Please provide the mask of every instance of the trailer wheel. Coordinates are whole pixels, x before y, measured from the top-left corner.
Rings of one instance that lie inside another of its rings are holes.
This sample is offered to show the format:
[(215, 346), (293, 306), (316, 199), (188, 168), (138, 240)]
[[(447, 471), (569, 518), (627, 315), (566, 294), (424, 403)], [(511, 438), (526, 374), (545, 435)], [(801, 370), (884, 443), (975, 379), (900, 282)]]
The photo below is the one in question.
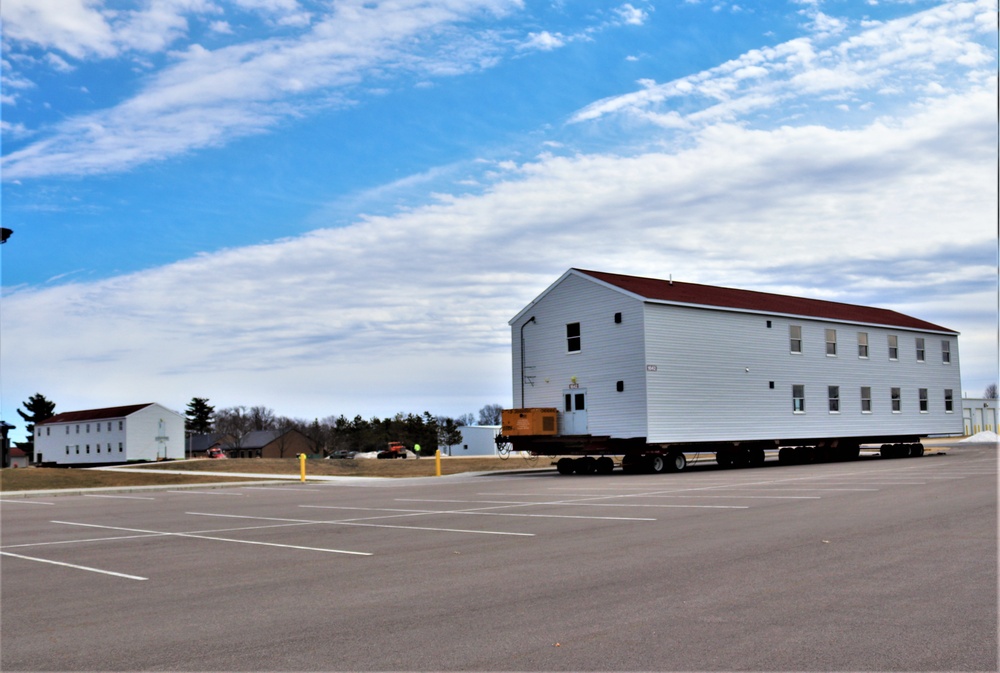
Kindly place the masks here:
[(668, 467), (670, 472), (678, 472), (682, 471), (686, 468), (687, 464), (686, 456), (681, 452), (675, 452), (670, 454), (668, 461)]
[(716, 461), (720, 468), (730, 468), (733, 464), (733, 460), (732, 455), (729, 451), (725, 450), (720, 450), (716, 452)]
[(586, 456), (575, 460), (575, 470), (577, 474), (585, 475), (594, 474), (597, 469), (597, 461), (592, 457)]
[(648, 469), (653, 473), (656, 474), (664, 473), (667, 469), (668, 463), (662, 455), (652, 455), (647, 458)]
[(765, 451), (760, 448), (748, 449), (748, 462), (750, 467), (759, 467), (764, 465), (766, 458)]
[(924, 456), (925, 451), (925, 447), (919, 443), (915, 445), (915, 453), (911, 452), (911, 456), (918, 457)]
[(558, 473), (565, 475), (570, 475), (574, 473), (576, 460), (569, 458), (562, 458), (557, 461), (556, 466)]
[(614, 460), (610, 457), (604, 456), (596, 460), (596, 472), (603, 475), (612, 474), (614, 469)]
[(624, 455), (621, 463), (623, 472), (631, 474), (634, 474), (642, 471), (643, 467), (643, 462), (641, 458), (636, 456), (633, 454)]

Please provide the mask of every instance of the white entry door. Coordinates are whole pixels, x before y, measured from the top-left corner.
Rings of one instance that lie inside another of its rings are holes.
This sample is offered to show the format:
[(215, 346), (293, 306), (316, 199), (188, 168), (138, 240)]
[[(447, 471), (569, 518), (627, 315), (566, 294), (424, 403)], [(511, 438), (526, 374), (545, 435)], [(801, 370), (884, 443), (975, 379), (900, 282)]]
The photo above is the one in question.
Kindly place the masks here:
[(564, 411), (562, 415), (563, 427), (561, 435), (579, 435), (588, 434), (587, 427), (586, 389), (581, 389), (564, 390)]

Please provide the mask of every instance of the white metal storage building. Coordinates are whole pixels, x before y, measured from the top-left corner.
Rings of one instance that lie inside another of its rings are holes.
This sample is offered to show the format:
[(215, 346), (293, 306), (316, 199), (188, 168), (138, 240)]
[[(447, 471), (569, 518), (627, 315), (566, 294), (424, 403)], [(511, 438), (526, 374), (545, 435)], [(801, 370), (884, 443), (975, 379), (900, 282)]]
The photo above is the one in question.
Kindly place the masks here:
[(570, 269), (510, 321), (512, 332), (512, 373), (515, 408), (556, 407), (559, 412), (559, 434), (636, 438), (655, 443), (857, 437), (873, 442), (883, 436), (963, 433), (958, 342), (958, 332), (891, 310), (773, 294), (576, 269)]
[(185, 424), (183, 415), (154, 403), (60, 413), (35, 425), (35, 462), (40, 463), (73, 466), (184, 458)]
[(500, 431), (500, 426), (459, 426), (459, 430), (462, 436), (461, 442), (455, 445), (442, 447), (442, 455), (457, 457), (462, 456), (498, 456), (495, 440)]

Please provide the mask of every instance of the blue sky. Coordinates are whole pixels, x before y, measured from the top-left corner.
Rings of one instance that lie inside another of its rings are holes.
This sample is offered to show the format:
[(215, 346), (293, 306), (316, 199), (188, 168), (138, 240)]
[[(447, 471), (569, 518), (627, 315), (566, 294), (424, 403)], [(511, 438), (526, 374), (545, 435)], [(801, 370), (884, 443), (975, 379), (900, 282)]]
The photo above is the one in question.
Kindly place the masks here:
[(194, 395), (220, 406), (263, 404), (294, 418), (419, 412), (459, 415), (493, 402), (510, 404), (509, 318), (570, 266), (796, 294), (893, 308), (959, 330), (964, 389), (972, 396), (997, 379), (997, 6), (993, 1), (561, 2), (514, 0), (315, 2), (304, 0), (5, 0), (2, 6), (2, 218), (15, 234), (1, 250), (0, 411), (8, 422), (29, 395), (40, 391), (65, 410), (153, 400), (181, 410)]

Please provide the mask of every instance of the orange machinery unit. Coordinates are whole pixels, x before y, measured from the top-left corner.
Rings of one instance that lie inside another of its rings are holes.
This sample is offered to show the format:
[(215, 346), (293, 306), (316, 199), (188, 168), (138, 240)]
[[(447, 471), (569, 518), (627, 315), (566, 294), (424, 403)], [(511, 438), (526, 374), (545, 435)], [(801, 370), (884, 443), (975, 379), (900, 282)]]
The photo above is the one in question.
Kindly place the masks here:
[(535, 436), (544, 435), (555, 436), (558, 432), (558, 423), (557, 416), (559, 411), (555, 408), (524, 408), (520, 409), (503, 409), (502, 414), (502, 427), (501, 434), (505, 436)]

